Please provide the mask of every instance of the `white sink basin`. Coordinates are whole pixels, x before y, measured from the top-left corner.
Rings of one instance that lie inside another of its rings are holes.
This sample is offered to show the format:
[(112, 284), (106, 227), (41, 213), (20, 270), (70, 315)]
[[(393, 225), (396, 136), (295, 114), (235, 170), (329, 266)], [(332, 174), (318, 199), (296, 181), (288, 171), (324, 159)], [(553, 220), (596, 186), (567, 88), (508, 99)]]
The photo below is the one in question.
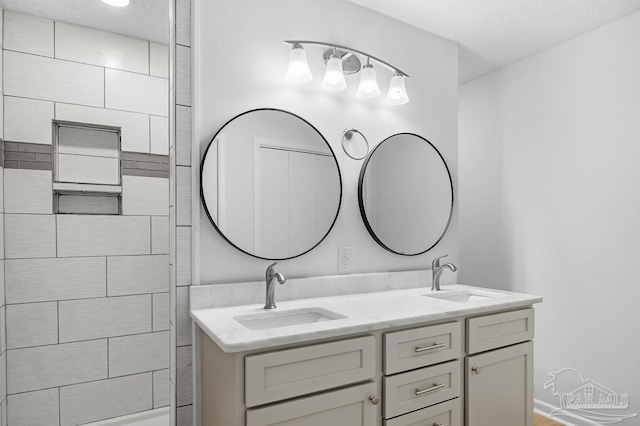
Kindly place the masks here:
[(305, 308), (286, 310), (277, 310), (253, 314), (240, 315), (232, 318), (250, 330), (261, 330), (322, 322), (346, 318), (346, 316), (321, 308), (313, 307)]
[(505, 297), (505, 294), (496, 292), (489, 291), (469, 290), (457, 290), (455, 291), (448, 291), (429, 294), (423, 295), (425, 296), (449, 301), (456, 302), (467, 302), (484, 301), (497, 298)]

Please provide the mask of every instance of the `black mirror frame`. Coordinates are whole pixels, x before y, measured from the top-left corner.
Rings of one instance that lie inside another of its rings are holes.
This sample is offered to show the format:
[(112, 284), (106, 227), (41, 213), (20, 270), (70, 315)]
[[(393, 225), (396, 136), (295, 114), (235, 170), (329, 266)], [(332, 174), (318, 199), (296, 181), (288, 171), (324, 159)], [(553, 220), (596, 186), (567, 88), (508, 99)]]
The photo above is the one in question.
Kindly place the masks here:
[[(381, 142), (370, 152), (362, 166), (358, 182), (358, 199), (359, 207), (362, 219), (365, 226), (372, 238), (382, 247), (386, 250), (392, 253), (404, 256), (417, 256), (425, 253), (437, 245), (442, 239), (446, 233), (451, 223), (454, 207), (454, 199), (455, 195), (451, 173), (447, 164), (444, 158), (440, 152), (432, 143), (422, 136), (408, 132), (402, 132), (390, 136), (386, 138)], [(363, 190), (364, 179), (367, 167), (376, 150), (386, 142), (392, 138), (400, 135), (407, 135), (414, 136), (428, 143), (435, 151), (441, 159), (446, 169), (449, 180), (452, 198), (449, 216), (447, 223), (440, 237), (429, 247), (425, 250), (418, 253), (401, 253), (390, 248), (381, 241), (376, 234), (367, 218), (366, 212), (364, 207)]]
[[(221, 237), (230, 245), (241, 252), (258, 259), (272, 261), (282, 261), (296, 258), (308, 253), (314, 249), (324, 241), (334, 227), (340, 212), (342, 202), (343, 186), (341, 170), (334, 151), (326, 139), (319, 130), (308, 121), (298, 115), (285, 110), (274, 108), (255, 108), (241, 113), (228, 120), (225, 124), (221, 126), (212, 138), (204, 152), (201, 159), (200, 172), (200, 197), (202, 205), (210, 222)], [(204, 197), (203, 182), (203, 177), (204, 161), (211, 145), (218, 135), (229, 123), (242, 116), (256, 111), (275, 111), (285, 113), (304, 121), (308, 125), (319, 135), (329, 148), (333, 157), (337, 170), (340, 187), (340, 193), (336, 213), (333, 222), (323, 237), (317, 243), (307, 250), (297, 255), (284, 258), (271, 258), (259, 256), (248, 252), (242, 249), (232, 242), (219, 228), (213, 219), (209, 211)]]

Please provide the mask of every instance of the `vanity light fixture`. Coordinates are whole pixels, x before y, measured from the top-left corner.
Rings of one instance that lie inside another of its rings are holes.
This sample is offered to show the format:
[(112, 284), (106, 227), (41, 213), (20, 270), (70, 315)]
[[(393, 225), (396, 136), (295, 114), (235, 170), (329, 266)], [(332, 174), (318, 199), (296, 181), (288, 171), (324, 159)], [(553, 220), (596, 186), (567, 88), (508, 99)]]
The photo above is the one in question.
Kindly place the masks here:
[[(378, 97), (381, 93), (377, 80), (376, 71), (371, 63), (373, 61), (392, 72), (389, 88), (385, 101), (391, 105), (405, 105), (409, 100), (404, 79), (410, 77), (405, 73), (394, 66), (376, 57), (355, 49), (325, 42), (296, 40), (287, 40), (286, 43), (292, 45), (289, 60), (289, 66), (287, 72), (286, 81), (293, 84), (305, 84), (313, 79), (307, 60), (303, 45), (318, 45), (326, 48), (323, 54), (323, 59), (327, 66), (321, 86), (326, 91), (341, 91), (347, 88), (345, 74), (353, 74), (362, 72), (356, 96), (363, 99), (372, 99)], [(359, 57), (366, 58), (366, 65), (361, 67), (361, 62)]]
[(112, 6), (117, 7), (124, 7), (128, 5), (129, 5), (129, 0), (101, 0), (105, 3)]
[(370, 99), (378, 97), (381, 93), (378, 84), (375, 71), (373, 67), (370, 63), (370, 59), (367, 57), (367, 64), (363, 66), (359, 85), (357, 95), (360, 98), (366, 99)]
[(286, 80), (288, 83), (295, 84), (303, 84), (312, 80), (313, 76), (309, 67), (304, 49), (302, 45), (297, 43), (294, 43), (290, 52), (289, 66), (287, 71)]

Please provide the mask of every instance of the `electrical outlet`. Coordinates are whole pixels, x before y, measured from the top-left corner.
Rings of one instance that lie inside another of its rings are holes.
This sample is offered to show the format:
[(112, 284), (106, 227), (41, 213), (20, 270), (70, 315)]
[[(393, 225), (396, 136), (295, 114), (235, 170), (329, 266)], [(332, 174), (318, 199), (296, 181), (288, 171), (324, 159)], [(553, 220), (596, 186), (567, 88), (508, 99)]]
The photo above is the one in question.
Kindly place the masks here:
[(352, 260), (353, 262), (352, 247), (339, 247), (338, 258), (338, 271), (348, 271), (352, 269)]

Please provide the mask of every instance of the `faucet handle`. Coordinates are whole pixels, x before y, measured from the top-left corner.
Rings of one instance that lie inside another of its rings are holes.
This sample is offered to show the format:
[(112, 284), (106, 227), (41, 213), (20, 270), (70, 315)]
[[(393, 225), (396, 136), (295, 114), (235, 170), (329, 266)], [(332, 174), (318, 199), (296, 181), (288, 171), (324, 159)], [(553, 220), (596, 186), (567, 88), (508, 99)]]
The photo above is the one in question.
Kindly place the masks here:
[(434, 270), (440, 266), (440, 259), (447, 257), (448, 257), (448, 254), (445, 254), (445, 255), (437, 257), (432, 261), (432, 270)]
[(268, 281), (273, 274), (274, 274), (274, 270), (275, 266), (280, 262), (276, 261), (268, 266), (265, 273), (266, 278)]

